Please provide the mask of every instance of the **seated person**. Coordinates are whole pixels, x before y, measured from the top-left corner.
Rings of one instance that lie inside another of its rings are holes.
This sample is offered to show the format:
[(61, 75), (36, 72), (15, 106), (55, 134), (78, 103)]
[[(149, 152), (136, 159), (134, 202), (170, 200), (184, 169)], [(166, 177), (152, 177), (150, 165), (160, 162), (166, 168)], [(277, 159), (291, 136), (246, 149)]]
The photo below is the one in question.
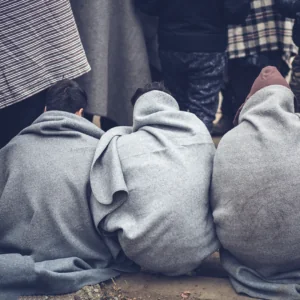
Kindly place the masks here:
[(103, 132), (93, 124), (81, 117), (83, 110), (87, 104), (87, 96), (75, 81), (63, 80), (48, 90), (46, 101), (46, 111), (30, 126), (26, 128), (7, 145), (0, 150), (0, 271), (0, 300), (15, 300), (19, 295), (58, 294), (73, 292), (88, 284), (95, 284), (120, 274), (118, 270), (126, 268), (122, 263), (117, 263), (106, 245), (95, 229), (92, 219), (89, 204), (90, 191), (89, 182), (89, 173), (97, 144)]
[(193, 114), (181, 111), (175, 99), (170, 95), (159, 85), (151, 85), (143, 90), (138, 91), (134, 98), (133, 127), (119, 127), (111, 129), (102, 136), (97, 148), (90, 175), (92, 193), (91, 202), (92, 209), (98, 213), (93, 215), (95, 224), (104, 237), (115, 236), (127, 256), (144, 269), (168, 275), (178, 275), (186, 273), (198, 267), (205, 258), (218, 249), (219, 243), (216, 237), (209, 207), (209, 191), (215, 147), (208, 131), (202, 121)]
[(237, 292), (261, 299), (300, 299), (300, 190), (299, 186), (300, 154), (300, 122), (299, 115), (295, 114), (294, 96), (288, 84), (275, 67), (266, 67), (261, 73), (254, 83), (252, 89), (237, 118), (238, 125), (223, 137), (220, 143), (215, 156), (212, 184), (212, 201), (213, 215), (219, 239), (223, 247), (221, 251), (221, 261), (223, 266), (229, 274), (233, 286)]

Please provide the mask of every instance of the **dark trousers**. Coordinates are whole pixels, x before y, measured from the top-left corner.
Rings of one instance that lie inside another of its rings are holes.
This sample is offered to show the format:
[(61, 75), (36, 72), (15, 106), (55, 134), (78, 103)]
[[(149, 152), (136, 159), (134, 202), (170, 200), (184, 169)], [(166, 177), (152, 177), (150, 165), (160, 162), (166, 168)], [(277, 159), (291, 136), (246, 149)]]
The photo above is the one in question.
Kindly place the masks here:
[(193, 53), (177, 52), (160, 50), (160, 56), (165, 86), (169, 89), (172, 94), (177, 101), (181, 110), (194, 113), (198, 118), (202, 120), (207, 127), (209, 131), (211, 131), (218, 105), (219, 94), (223, 81), (224, 71), (226, 63), (226, 57), (225, 53)]
[(292, 90), (294, 94), (296, 99), (295, 108), (296, 112), (300, 112), (300, 55), (297, 55), (294, 60), (293, 62), (292, 69), (292, 73), (290, 85)]
[(23, 129), (32, 124), (35, 119), (43, 113), (45, 105), (45, 90), (39, 93), (22, 101), (2, 109), (0, 109), (0, 149), (3, 147), (15, 136)]
[(254, 82), (260, 73), (263, 68), (267, 66), (274, 66), (278, 68), (278, 69), (284, 77), (289, 73), (289, 68), (282, 58), (282, 53), (277, 51), (271, 52), (264, 52), (255, 56), (251, 56), (243, 58), (236, 59), (232, 59), (228, 61), (227, 72), (228, 79), (226, 81), (224, 90), (222, 91), (223, 97), (222, 108), (222, 114), (228, 116), (232, 121), (236, 113), (240, 107), (246, 99), (249, 93)]

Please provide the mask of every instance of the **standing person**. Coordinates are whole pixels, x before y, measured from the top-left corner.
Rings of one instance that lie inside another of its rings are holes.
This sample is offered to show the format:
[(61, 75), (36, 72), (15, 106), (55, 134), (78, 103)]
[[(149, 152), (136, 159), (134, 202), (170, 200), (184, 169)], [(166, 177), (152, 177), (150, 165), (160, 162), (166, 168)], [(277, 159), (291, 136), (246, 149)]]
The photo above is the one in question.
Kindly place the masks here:
[(170, 90), (179, 104), (181, 110), (188, 111), (196, 114), (205, 124), (209, 130), (211, 130), (218, 103), (218, 96), (223, 80), (223, 76), (226, 59), (225, 51), (227, 43), (227, 23), (238, 24), (244, 21), (250, 9), (250, 0), (232, 0), (228, 1), (220, 0), (205, 1), (193, 0), (136, 0), (136, 4), (140, 10), (151, 15), (157, 15), (159, 18), (159, 24), (158, 33), (161, 63), (166, 87)]
[(151, 78), (146, 47), (142, 28), (139, 17), (136, 13), (133, 0), (99, 0), (95, 1), (77, 0), (71, 0), (71, 4), (85, 51), (92, 68), (90, 73), (79, 78), (80, 84), (84, 87), (88, 94), (89, 100), (86, 113), (102, 116), (101, 121), (105, 120), (105, 128), (101, 127), (105, 130), (112, 126), (118, 125), (132, 125), (132, 108), (130, 100), (136, 89), (151, 81)]
[(69, 0), (46, 1), (42, 0), (29, 1), (8, 0), (0, 2), (0, 127), (0, 149), (21, 130), (29, 125), (43, 112), (45, 101), (45, 90), (56, 82), (64, 78), (75, 78), (89, 71), (90, 67), (85, 56), (74, 20)]
[(276, 66), (284, 77), (289, 73), (289, 59), (298, 52), (297, 47), (293, 44), (292, 35), (293, 21), (285, 18), (279, 12), (275, 4), (275, 0), (252, 0), (250, 13), (246, 20), (245, 24), (241, 25), (230, 26), (228, 32), (228, 82), (224, 96), (222, 107), (223, 115), (219, 122), (214, 127), (212, 134), (221, 135), (227, 132), (232, 126), (234, 116), (241, 105), (245, 100), (249, 92), (254, 81), (264, 67), (269, 66)]

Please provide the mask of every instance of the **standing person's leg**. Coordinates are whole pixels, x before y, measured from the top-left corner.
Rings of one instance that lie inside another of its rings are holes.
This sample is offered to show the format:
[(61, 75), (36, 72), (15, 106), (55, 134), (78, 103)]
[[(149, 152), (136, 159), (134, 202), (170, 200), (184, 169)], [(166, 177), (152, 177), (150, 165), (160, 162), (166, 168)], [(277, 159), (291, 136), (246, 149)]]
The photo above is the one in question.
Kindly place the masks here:
[(245, 58), (240, 58), (236, 59), (232, 59), (228, 60), (227, 67), (227, 82), (223, 91), (223, 100), (221, 108), (222, 112), (222, 117), (218, 123), (214, 126), (212, 134), (215, 135), (222, 135), (224, 134), (233, 127), (233, 121), (236, 113), (240, 107), (246, 99), (255, 80), (261, 71), (261, 67), (257, 66), (252, 63), (251, 59)]
[(207, 127), (209, 131), (211, 131), (217, 110), (219, 97), (219, 93), (223, 84), (226, 61), (226, 53), (189, 53), (188, 72), (188, 107), (189, 111), (197, 115), (199, 119), (201, 119)]
[(278, 68), (284, 78), (288, 74), (289, 68), (282, 58), (283, 54), (281, 51), (271, 51), (269, 52), (262, 52), (256, 55), (250, 56), (245, 58), (235, 59), (231, 60), (229, 64), (228, 71), (229, 76), (230, 80), (234, 93), (233, 104), (233, 108), (235, 114), (242, 104), (243, 104), (247, 97), (255, 80), (260, 73), (263, 68), (269, 66), (274, 66)]
[(32, 124), (33, 121), (43, 113), (45, 105), (45, 90), (39, 93), (22, 101), (12, 105), (0, 110), (1, 127), (0, 128), (0, 148), (4, 147), (7, 143), (23, 129)]
[(225, 83), (222, 89), (221, 88), (222, 98), (221, 109), (222, 115), (218, 122), (217, 123), (213, 125), (212, 133), (211, 134), (215, 136), (221, 136), (223, 135), (233, 128), (234, 113), (232, 104), (233, 102), (234, 94), (230, 82), (225, 82)]
[(6, 145), (18, 132), (17, 131), (19, 120), (20, 117), (18, 113), (21, 102), (14, 104), (4, 108), (0, 110), (0, 149)]
[(211, 134), (215, 136), (221, 136), (225, 134), (230, 130), (233, 128), (233, 121), (235, 116), (232, 105), (234, 97), (234, 92), (228, 74), (228, 66), (231, 60), (227, 59), (227, 62), (225, 71), (224, 82), (221, 91), (222, 97), (221, 108), (220, 106), (221, 113), (221, 117), (218, 121), (217, 123), (213, 124), (213, 128)]
[(110, 118), (101, 116), (100, 119), (100, 128), (104, 131), (106, 132), (107, 131), (112, 128), (119, 126), (118, 123), (111, 119)]
[(230, 82), (229, 82), (225, 84), (221, 91), (222, 93), (223, 100), (222, 101), (221, 107), (222, 115), (224, 116), (233, 122), (234, 116), (232, 104), (234, 97), (234, 95), (231, 84)]
[(184, 71), (184, 67), (185, 59), (187, 54), (185, 53), (169, 51), (160, 50), (159, 52), (161, 63), (163, 75), (164, 83), (166, 87), (171, 93), (178, 103), (181, 110), (186, 111), (188, 110), (187, 100), (187, 96), (186, 92), (188, 87), (187, 79), (187, 75)]
[(245, 101), (248, 95), (255, 80), (261, 72), (261, 67), (252, 64), (248, 64), (242, 57), (241, 59), (232, 59), (228, 67), (228, 73), (234, 96), (233, 95), (232, 102), (233, 114), (235, 115), (239, 108)]
[(295, 95), (296, 99), (297, 107), (294, 108), (299, 112), (300, 106), (300, 56), (298, 55), (297, 55), (294, 60), (292, 66), (292, 73), (290, 85), (292, 90)]
[(84, 118), (91, 122), (93, 122), (93, 118), (94, 116), (93, 115), (88, 113), (84, 113)]
[(18, 109), (16, 113), (17, 113), (19, 119), (17, 123), (15, 123), (16, 125), (16, 132), (15, 136), (17, 134), (23, 129), (27, 127), (33, 123), (44, 111), (45, 107), (45, 104), (46, 90), (44, 90), (20, 102), (19, 105)]
[(0, 149), (6, 145), (8, 141), (8, 131), (9, 131), (7, 119), (8, 119), (8, 117), (6, 113), (7, 108), (2, 108), (4, 109), (0, 109)]

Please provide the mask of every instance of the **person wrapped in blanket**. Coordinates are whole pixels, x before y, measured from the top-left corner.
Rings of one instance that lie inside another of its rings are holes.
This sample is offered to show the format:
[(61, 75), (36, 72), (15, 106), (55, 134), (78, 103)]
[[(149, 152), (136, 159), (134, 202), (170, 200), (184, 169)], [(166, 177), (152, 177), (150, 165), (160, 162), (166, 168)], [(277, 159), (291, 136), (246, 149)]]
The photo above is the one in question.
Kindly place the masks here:
[(95, 229), (89, 205), (90, 190), (89, 183), (89, 173), (97, 145), (104, 131), (82, 117), (83, 110), (87, 104), (86, 94), (75, 81), (65, 79), (55, 84), (46, 93), (46, 111), (31, 125), (23, 130), (4, 147), (0, 151), (0, 217), (1, 221), (0, 232), (0, 300), (16, 300), (20, 296), (49, 294), (53, 295), (74, 292), (84, 286), (98, 283), (119, 275), (121, 270), (136, 271), (136, 266), (118, 251), (111, 252)]
[(286, 81), (275, 67), (265, 67), (257, 78), (246, 101), (236, 116), (236, 122), (237, 126), (224, 136), (220, 143), (215, 156), (211, 191), (212, 195), (211, 203), (218, 237), (222, 245), (221, 254), (222, 265), (229, 274), (231, 282), (236, 291), (260, 299), (300, 299), (300, 254), (299, 250), (300, 238), (300, 204), (299, 200), (300, 194), (299, 184), (300, 176), (300, 120), (299, 115), (295, 113), (294, 95)]
[(218, 249), (219, 243), (216, 237), (209, 205), (209, 192), (215, 148), (211, 137), (204, 123), (193, 114), (181, 111), (175, 99), (158, 84), (153, 84), (137, 92), (133, 99), (134, 106), (133, 127), (116, 127), (106, 132), (99, 142), (91, 169), (90, 180), (92, 192), (91, 203), (91, 208), (94, 213), (94, 224), (105, 239), (114, 236), (116, 242), (111, 244), (114, 248), (118, 244), (129, 258), (146, 270), (169, 275), (178, 275), (186, 273), (198, 267), (205, 258)]

